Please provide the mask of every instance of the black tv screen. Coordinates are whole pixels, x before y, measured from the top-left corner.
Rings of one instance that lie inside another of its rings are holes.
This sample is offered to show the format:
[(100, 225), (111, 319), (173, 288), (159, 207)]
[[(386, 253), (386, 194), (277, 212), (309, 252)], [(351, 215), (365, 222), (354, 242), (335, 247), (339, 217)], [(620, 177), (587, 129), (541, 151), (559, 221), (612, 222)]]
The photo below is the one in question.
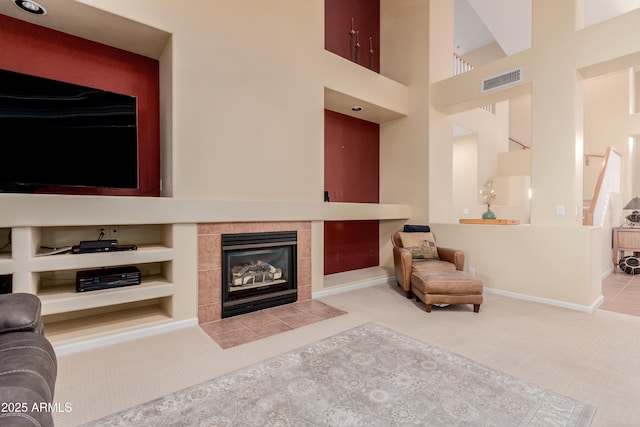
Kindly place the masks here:
[(103, 90), (0, 69), (0, 154), (3, 160), (0, 166), (0, 192), (35, 192), (45, 186), (73, 186), (111, 188), (138, 188), (138, 176), (137, 102), (135, 97)]

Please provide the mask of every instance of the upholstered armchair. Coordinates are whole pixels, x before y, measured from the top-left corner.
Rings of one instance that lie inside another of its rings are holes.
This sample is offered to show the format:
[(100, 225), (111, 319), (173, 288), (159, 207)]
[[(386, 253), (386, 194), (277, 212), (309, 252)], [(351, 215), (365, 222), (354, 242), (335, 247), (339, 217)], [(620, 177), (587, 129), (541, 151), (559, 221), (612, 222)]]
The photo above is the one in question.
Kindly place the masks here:
[(403, 236), (406, 242), (408, 237), (416, 237), (418, 233), (406, 233), (400, 230), (392, 234), (391, 238), (393, 245), (393, 252), (395, 272), (398, 285), (402, 287), (405, 292), (407, 299), (412, 297), (410, 276), (413, 271), (437, 271), (456, 270), (463, 271), (465, 258), (464, 252), (456, 249), (440, 247), (435, 244), (435, 236), (431, 231), (428, 234), (433, 243), (433, 250), (437, 252), (437, 259), (415, 259), (417, 258), (414, 252), (403, 245)]

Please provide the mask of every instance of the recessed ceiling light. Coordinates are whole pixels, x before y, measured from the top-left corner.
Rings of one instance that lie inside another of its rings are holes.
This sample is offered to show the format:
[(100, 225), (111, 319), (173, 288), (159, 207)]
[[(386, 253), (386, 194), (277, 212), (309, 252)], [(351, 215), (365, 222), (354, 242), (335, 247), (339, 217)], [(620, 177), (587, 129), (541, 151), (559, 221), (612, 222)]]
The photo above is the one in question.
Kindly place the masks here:
[(357, 112), (364, 110), (362, 106), (353, 106), (351, 109), (352, 111)]
[(47, 13), (46, 9), (39, 4), (31, 0), (14, 0), (14, 4), (21, 9), (27, 12), (38, 15), (43, 15)]

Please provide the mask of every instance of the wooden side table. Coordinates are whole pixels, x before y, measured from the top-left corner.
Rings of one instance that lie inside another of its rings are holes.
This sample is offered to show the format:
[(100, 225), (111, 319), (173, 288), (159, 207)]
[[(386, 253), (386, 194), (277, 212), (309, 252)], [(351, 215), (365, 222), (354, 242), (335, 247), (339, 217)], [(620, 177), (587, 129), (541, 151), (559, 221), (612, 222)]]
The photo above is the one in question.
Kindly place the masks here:
[(613, 229), (613, 252), (612, 257), (614, 272), (617, 270), (619, 260), (623, 257), (625, 252), (632, 252), (636, 255), (640, 254), (640, 227), (617, 227)]

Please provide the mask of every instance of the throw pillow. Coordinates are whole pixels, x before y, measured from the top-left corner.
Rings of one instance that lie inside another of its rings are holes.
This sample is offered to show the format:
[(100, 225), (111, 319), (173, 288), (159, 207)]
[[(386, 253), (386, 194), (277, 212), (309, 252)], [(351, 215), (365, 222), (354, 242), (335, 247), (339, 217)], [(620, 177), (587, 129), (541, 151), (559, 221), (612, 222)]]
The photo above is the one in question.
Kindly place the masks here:
[(439, 258), (434, 235), (430, 232), (400, 232), (400, 239), (404, 248), (409, 250), (412, 255), (412, 259), (419, 260), (438, 260)]
[(413, 225), (407, 224), (403, 226), (403, 232), (430, 232), (430, 227), (427, 225)]

